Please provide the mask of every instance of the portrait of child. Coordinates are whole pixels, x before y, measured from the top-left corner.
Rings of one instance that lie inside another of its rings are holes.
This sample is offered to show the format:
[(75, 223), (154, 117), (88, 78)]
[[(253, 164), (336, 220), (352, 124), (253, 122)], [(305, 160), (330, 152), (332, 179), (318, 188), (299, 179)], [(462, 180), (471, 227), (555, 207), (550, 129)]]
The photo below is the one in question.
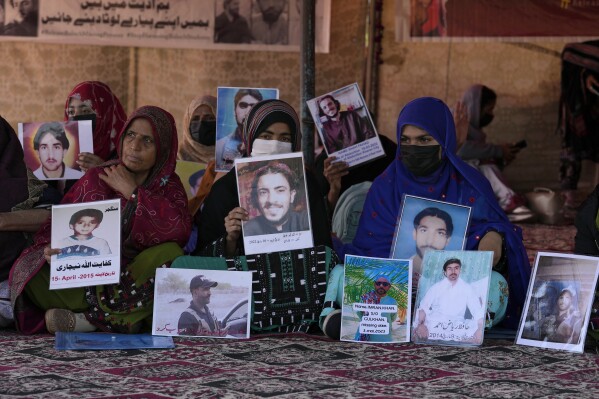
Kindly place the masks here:
[(63, 251), (56, 257), (59, 259), (75, 256), (92, 256), (109, 255), (112, 253), (106, 240), (93, 235), (93, 231), (98, 228), (103, 219), (103, 212), (97, 209), (88, 208), (79, 210), (72, 215), (69, 221), (69, 227), (73, 232), (73, 234), (63, 238), (58, 243), (58, 247)]

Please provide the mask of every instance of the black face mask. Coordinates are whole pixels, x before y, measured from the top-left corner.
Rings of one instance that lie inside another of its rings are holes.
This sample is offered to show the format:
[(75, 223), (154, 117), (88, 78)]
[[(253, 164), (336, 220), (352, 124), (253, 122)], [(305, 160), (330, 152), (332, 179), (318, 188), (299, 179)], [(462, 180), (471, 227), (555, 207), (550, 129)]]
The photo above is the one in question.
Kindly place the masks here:
[(96, 124), (96, 115), (94, 114), (84, 114), (86, 115), (81, 115), (73, 116), (69, 117), (69, 120), (75, 121), (84, 120), (91, 120), (92, 124), (92, 132), (95, 132)]
[(441, 158), (439, 157), (441, 145), (426, 146), (410, 145), (400, 145), (400, 151), (403, 164), (410, 172), (417, 176), (427, 176), (439, 168), (442, 162)]
[(205, 120), (201, 121), (191, 121), (189, 128), (192, 139), (199, 143), (207, 146), (211, 146), (215, 145), (216, 137), (216, 120)]
[(494, 115), (493, 115), (486, 114), (481, 116), (479, 121), (480, 127), (484, 127), (490, 124), (492, 121), (494, 117)]

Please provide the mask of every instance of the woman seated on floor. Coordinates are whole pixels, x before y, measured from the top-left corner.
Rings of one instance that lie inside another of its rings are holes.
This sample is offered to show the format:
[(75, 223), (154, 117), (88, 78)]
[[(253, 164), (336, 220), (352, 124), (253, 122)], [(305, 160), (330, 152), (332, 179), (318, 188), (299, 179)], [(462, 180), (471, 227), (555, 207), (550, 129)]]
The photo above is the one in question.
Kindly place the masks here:
[[(373, 183), (367, 195), (357, 233), (352, 244), (336, 247), (339, 255), (348, 254), (377, 257), (389, 257), (402, 200), (404, 194), (468, 206), (472, 208), (465, 250), (490, 250), (494, 252), (493, 269), (504, 276), (509, 283), (509, 304), (504, 325), (515, 328), (519, 321), (530, 277), (530, 265), (522, 240), (521, 229), (511, 224), (499, 205), (487, 180), (475, 169), (456, 156), (456, 135), (454, 121), (450, 110), (442, 101), (435, 98), (426, 97), (413, 100), (404, 107), (399, 116), (397, 124), (398, 153), (395, 161)], [(331, 300), (328, 292), (327, 299)]]
[[(215, 183), (205, 201), (198, 225), (198, 243), (195, 254), (210, 256), (232, 256), (244, 254), (241, 223), (249, 219), (247, 210), (239, 206), (238, 193), (235, 170), (233, 169)], [(290, 105), (280, 100), (265, 100), (255, 105), (244, 121), (242, 134), (245, 156), (270, 155), (300, 151), (300, 142), (299, 121), (296, 113)], [(312, 173), (306, 170), (306, 179), (314, 246), (323, 245), (331, 246), (331, 238), (324, 198)]]
[(12, 268), (10, 278), (11, 300), (18, 330), (26, 334), (47, 331), (93, 331), (97, 329), (108, 332), (133, 333), (151, 327), (155, 269), (169, 263), (182, 254), (181, 246), (185, 244), (189, 236), (191, 225), (184, 188), (175, 172), (177, 145), (177, 134), (174, 120), (169, 113), (157, 107), (143, 106), (130, 116), (117, 140), (117, 151), (119, 159), (91, 168), (64, 197), (62, 203), (68, 204), (120, 198), (122, 207), (121, 226), (122, 248), (120, 284), (55, 290), (49, 290), (50, 271), (48, 263), (51, 255), (58, 254), (61, 250), (49, 248), (51, 219), (45, 223), (35, 237), (35, 244), (23, 252)]

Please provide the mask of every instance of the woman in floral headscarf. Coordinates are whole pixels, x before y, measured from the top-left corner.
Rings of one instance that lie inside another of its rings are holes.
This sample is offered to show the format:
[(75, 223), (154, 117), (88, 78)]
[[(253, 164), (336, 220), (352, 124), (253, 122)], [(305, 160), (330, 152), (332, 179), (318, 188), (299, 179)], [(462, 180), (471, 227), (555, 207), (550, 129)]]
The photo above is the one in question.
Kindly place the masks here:
[(91, 120), (93, 129), (93, 140), (94, 150), (93, 154), (85, 152), (79, 154), (77, 163), (83, 172), (106, 161), (116, 157), (116, 139), (122, 128), (127, 118), (126, 114), (119, 100), (107, 84), (97, 81), (85, 81), (76, 85), (66, 99), (64, 120)]
[(152, 313), (155, 269), (169, 263), (182, 253), (181, 246), (188, 240), (191, 224), (184, 188), (174, 172), (177, 148), (177, 136), (174, 119), (169, 113), (157, 107), (145, 106), (134, 112), (126, 123), (117, 141), (118, 159), (90, 169), (63, 198), (62, 204), (78, 203), (119, 198), (122, 206), (121, 223), (121, 274), (119, 284), (49, 291), (49, 257), (61, 251), (50, 247), (51, 219), (45, 223), (35, 237), (35, 244), (23, 252), (11, 270), (10, 284), (17, 328), (24, 333), (42, 332), (46, 328), (50, 331), (92, 331), (96, 329), (125, 333), (137, 332), (150, 321)]

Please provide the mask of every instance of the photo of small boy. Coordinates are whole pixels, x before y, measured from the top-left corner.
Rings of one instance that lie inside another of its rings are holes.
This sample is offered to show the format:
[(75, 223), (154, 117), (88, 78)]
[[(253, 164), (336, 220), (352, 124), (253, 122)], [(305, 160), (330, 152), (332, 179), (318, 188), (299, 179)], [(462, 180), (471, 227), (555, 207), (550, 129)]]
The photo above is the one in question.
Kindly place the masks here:
[(60, 259), (77, 256), (99, 256), (112, 254), (107, 241), (92, 234), (95, 229), (98, 228), (103, 219), (103, 212), (97, 209), (88, 208), (77, 211), (71, 217), (69, 223), (69, 228), (73, 230), (73, 234), (63, 238), (58, 242), (58, 247), (63, 251), (56, 257)]

